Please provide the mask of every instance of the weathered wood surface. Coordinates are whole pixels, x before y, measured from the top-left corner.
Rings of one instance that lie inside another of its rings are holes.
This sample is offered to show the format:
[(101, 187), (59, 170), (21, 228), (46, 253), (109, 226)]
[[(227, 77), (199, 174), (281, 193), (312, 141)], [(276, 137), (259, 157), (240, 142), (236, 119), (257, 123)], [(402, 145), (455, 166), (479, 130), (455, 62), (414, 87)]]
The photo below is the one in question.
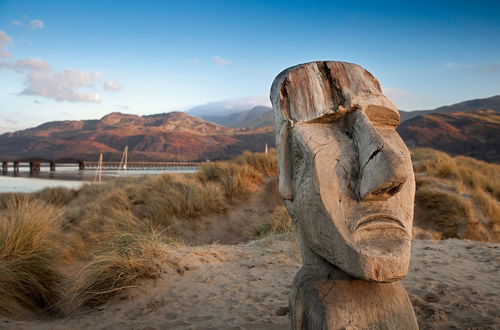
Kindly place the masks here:
[(419, 329), (411, 302), (403, 286), (399, 283), (372, 283), (360, 280), (320, 280), (302, 279), (299, 286), (294, 285), (293, 304), (292, 329), (375, 329), (408, 330)]
[[(290, 216), (298, 223), (302, 241), (303, 277), (314, 278), (314, 282), (332, 279), (331, 265), (337, 266), (336, 279), (340, 271), (346, 277), (375, 282), (395, 282), (407, 274), (409, 263), (415, 184), (409, 151), (395, 130), (399, 122), (399, 115), (395, 106), (383, 95), (378, 81), (367, 71), (356, 64), (340, 62), (313, 62), (290, 68), (279, 74), (272, 85), (271, 98), (275, 112), (279, 169), (280, 191)], [(328, 304), (323, 306), (328, 313), (342, 313)], [(316, 307), (316, 302), (311, 301), (307, 292), (305, 304)], [(291, 299), (292, 312), (298, 299)], [(398, 324), (403, 328), (412, 328), (414, 325)], [(367, 316), (366, 321), (379, 317)], [(322, 318), (319, 307), (317, 317)], [(310, 325), (304, 329), (316, 329)]]

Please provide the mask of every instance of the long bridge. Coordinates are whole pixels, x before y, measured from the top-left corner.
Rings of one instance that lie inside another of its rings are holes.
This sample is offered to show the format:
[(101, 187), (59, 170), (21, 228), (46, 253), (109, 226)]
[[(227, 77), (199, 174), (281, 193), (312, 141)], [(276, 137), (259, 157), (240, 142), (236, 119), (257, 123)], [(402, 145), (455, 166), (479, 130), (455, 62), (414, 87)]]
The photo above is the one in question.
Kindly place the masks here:
[(102, 166), (100, 166), (99, 162), (83, 162), (81, 169), (88, 170), (96, 170), (100, 168), (103, 170), (196, 170), (205, 163), (197, 162), (128, 162), (125, 164), (121, 162), (102, 162)]
[(18, 173), (21, 166), (22, 167), (29, 167), (30, 172), (40, 172), (42, 167), (49, 167), (51, 171), (56, 171), (57, 164), (62, 165), (73, 164), (78, 166), (79, 170), (83, 171), (86, 170), (138, 170), (197, 170), (205, 163), (201, 162), (129, 162), (125, 163), (121, 162), (102, 162), (73, 160), (51, 160), (30, 158), (32, 159), (27, 159), (11, 161), (0, 161), (2, 165), (2, 172), (5, 173), (9, 171), (9, 163), (11, 163), (14, 173)]

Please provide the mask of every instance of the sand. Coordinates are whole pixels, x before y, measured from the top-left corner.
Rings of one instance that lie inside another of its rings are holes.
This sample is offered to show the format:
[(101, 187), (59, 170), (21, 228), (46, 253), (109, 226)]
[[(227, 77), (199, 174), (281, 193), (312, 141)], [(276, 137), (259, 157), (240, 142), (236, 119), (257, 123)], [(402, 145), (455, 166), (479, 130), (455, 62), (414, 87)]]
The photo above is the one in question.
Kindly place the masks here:
[[(293, 277), (301, 265), (296, 240), (280, 237), (235, 245), (209, 245), (198, 247), (176, 246), (165, 246), (164, 274), (158, 281), (143, 281), (141, 288), (133, 289), (127, 299), (115, 300), (95, 309), (83, 311), (69, 319), (44, 320), (35, 318), (22, 321), (0, 317), (0, 329), (264, 329), (288, 329), (287, 297)], [(421, 329), (500, 329), (500, 244), (457, 240), (435, 241), (418, 240), (413, 243), (410, 275), (402, 281), (413, 303)]]

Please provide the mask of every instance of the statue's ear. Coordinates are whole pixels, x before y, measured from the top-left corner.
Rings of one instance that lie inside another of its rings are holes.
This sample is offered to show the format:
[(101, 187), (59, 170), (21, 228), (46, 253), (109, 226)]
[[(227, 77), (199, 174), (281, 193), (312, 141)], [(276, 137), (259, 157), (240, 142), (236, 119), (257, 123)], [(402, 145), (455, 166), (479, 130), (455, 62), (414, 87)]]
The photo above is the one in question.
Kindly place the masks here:
[(290, 136), (290, 128), (286, 122), (282, 122), (277, 128), (276, 143), (278, 155), (279, 183), (279, 192), (283, 199), (288, 200), (293, 200), (292, 174), (292, 170), (290, 156), (290, 146), (289, 142)]

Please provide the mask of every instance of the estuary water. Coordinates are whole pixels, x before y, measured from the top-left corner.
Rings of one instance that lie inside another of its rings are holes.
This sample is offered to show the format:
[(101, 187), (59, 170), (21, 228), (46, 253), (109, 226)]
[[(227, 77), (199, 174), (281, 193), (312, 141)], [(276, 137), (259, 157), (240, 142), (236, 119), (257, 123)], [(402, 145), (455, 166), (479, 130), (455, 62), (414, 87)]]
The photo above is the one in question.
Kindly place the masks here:
[[(40, 172), (36, 172), (30, 173), (29, 168), (21, 166), (18, 173), (14, 173), (11, 166), (7, 172), (0, 172), (0, 193), (12, 192), (25, 193), (35, 192), (48, 187), (56, 187), (60, 186), (72, 189), (77, 189), (85, 183), (97, 182), (97, 172), (92, 170), (80, 170), (73, 164), (57, 164), (56, 171), (50, 171), (50, 167), (42, 167)], [(102, 171), (102, 180), (105, 181), (115, 178), (125, 176), (133, 176), (156, 175), (166, 173), (195, 173), (195, 170), (131, 170), (123, 171), (111, 170), (109, 171)]]

